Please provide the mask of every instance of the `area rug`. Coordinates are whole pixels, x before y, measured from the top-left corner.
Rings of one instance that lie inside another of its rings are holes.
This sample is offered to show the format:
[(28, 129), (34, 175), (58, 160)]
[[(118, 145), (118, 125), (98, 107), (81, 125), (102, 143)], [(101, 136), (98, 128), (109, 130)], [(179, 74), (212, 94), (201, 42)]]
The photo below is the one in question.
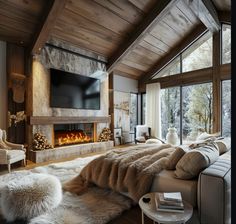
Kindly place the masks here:
[[(74, 195), (68, 192), (64, 192), (62, 201), (58, 207), (52, 211), (39, 216), (32, 219), (27, 223), (31, 224), (98, 224), (104, 224), (110, 221), (121, 214), (125, 210), (129, 209), (132, 204), (132, 200), (118, 193), (112, 191), (108, 189), (104, 189), (96, 187), (91, 187), (83, 194), (79, 196), (78, 195)], [(52, 164), (35, 168), (29, 171), (39, 173), (46, 173), (51, 174), (57, 176), (62, 183), (74, 177), (79, 174), (79, 173), (86, 164), (98, 156), (90, 156), (92, 157), (80, 158), (70, 161)]]

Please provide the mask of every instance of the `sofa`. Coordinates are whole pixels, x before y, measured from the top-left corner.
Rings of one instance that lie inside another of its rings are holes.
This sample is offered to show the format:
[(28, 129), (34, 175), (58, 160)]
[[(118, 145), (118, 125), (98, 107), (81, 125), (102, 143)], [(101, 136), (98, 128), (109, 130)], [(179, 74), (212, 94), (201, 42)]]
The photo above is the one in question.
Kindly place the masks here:
[(194, 210), (193, 217), (187, 222), (189, 223), (198, 224), (196, 223), (207, 224), (231, 224), (231, 153), (232, 152), (228, 151), (218, 157), (218, 159), (212, 164), (200, 172), (197, 178), (192, 179), (188, 180), (179, 179), (175, 178), (175, 170), (162, 170), (155, 178), (152, 185), (151, 192), (157, 192), (180, 191), (184, 200), (185, 200), (192, 204)]

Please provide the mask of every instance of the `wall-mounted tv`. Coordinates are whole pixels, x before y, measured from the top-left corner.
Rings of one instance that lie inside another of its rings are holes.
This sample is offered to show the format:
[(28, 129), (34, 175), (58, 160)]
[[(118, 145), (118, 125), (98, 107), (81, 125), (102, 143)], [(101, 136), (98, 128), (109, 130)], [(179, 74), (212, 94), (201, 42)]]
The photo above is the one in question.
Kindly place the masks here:
[(93, 78), (77, 74), (67, 72), (50, 68), (50, 107), (63, 108), (85, 109), (98, 110), (100, 109), (100, 80)]

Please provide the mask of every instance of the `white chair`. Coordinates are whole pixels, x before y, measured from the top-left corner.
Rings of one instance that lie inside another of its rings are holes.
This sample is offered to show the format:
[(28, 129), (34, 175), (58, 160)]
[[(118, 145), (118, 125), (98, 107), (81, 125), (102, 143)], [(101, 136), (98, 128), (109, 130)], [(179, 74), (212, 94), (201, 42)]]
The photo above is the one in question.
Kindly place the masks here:
[(7, 141), (6, 138), (6, 131), (1, 129), (0, 130), (0, 164), (7, 164), (8, 166), (8, 171), (10, 174), (11, 170), (11, 164), (22, 160), (24, 167), (26, 164), (26, 151), (23, 144), (15, 144)]
[(134, 129), (135, 144), (140, 143), (145, 143), (147, 139), (149, 139), (151, 136), (151, 128), (145, 125), (137, 125)]

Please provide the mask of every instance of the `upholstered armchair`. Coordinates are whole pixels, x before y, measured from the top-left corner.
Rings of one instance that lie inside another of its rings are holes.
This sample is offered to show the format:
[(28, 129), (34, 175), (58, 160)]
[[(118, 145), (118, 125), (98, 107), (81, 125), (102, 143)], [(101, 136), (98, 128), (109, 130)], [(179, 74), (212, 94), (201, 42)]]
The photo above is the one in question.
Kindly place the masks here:
[(134, 128), (134, 132), (135, 144), (140, 143), (145, 143), (147, 139), (151, 137), (151, 128), (145, 125), (138, 125)]
[(11, 164), (22, 160), (25, 167), (26, 163), (26, 155), (24, 145), (20, 144), (17, 144), (9, 142), (6, 139), (6, 131), (1, 129), (0, 130), (0, 164), (7, 164), (8, 166), (8, 172), (11, 172)]

